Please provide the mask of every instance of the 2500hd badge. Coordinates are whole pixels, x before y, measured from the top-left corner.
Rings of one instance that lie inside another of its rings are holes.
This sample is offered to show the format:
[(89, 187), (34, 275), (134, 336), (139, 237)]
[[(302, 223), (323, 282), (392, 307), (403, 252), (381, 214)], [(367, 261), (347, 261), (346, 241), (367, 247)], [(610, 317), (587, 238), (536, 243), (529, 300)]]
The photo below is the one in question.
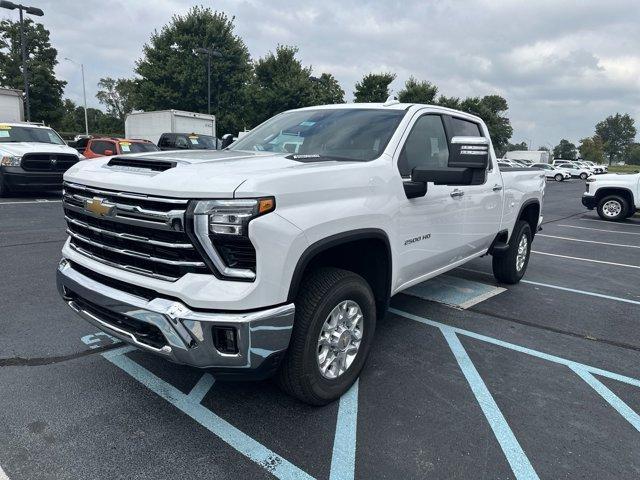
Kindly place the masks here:
[(431, 234), (430, 233), (420, 236), (416, 237), (405, 240), (404, 244), (405, 246), (424, 240), (431, 238)]

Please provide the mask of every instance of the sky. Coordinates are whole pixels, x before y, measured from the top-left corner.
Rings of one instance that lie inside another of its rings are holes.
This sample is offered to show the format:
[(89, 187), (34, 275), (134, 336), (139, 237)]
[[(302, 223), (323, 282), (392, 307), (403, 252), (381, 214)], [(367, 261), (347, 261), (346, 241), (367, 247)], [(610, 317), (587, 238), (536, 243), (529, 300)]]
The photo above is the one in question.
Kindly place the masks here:
[[(365, 73), (389, 71), (398, 74), (391, 88), (397, 93), (410, 75), (435, 83), (442, 95), (463, 97), (499, 94), (507, 98), (513, 131), (512, 143), (526, 141), (534, 149), (541, 145), (554, 146), (564, 137), (574, 142), (593, 134), (595, 123), (617, 112), (631, 114), (640, 130), (640, 0), (577, 1), (437, 0), (342, 0), (220, 0), (202, 4), (235, 16), (236, 33), (242, 37), (255, 60), (281, 44), (299, 46), (299, 58), (317, 74), (328, 71), (338, 79), (350, 102), (355, 84)], [(58, 49), (57, 77), (67, 81), (66, 96), (78, 103), (82, 103), (82, 84), (79, 66), (63, 59), (67, 56), (77, 63), (85, 63), (88, 106), (98, 106), (95, 95), (100, 77), (133, 77), (136, 62), (152, 32), (169, 22), (173, 14), (185, 14), (195, 2), (184, 0), (109, 0), (30, 0), (29, 4), (43, 9), (46, 15), (40, 19), (50, 31), (53, 46)], [(17, 13), (0, 9), (0, 18), (17, 18)]]

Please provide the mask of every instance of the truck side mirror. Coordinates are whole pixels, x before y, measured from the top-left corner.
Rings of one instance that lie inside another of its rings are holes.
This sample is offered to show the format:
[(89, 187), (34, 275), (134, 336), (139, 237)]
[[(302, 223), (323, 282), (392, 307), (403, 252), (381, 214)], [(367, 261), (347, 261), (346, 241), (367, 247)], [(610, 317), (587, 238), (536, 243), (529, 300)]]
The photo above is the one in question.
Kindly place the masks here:
[(232, 134), (226, 134), (222, 136), (221, 150), (226, 148), (233, 143), (234, 139)]
[(436, 185), (471, 185), (473, 178), (473, 169), (469, 168), (430, 168), (416, 167), (412, 170), (411, 177), (411, 181), (414, 182), (424, 182), (422, 183), (432, 182)]
[(456, 136), (451, 139), (451, 150), (448, 163), (449, 168), (459, 168), (486, 169), (489, 165), (489, 139), (482, 137), (470, 137)]

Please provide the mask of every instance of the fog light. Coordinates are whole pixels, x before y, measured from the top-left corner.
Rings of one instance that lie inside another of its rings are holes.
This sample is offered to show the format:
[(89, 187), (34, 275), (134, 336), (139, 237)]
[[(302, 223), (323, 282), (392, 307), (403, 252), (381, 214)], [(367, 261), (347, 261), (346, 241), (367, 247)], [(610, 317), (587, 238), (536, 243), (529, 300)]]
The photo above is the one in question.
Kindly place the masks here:
[(215, 348), (220, 352), (226, 354), (238, 354), (237, 337), (237, 333), (235, 328), (231, 327), (213, 327), (212, 333), (213, 335), (213, 340)]

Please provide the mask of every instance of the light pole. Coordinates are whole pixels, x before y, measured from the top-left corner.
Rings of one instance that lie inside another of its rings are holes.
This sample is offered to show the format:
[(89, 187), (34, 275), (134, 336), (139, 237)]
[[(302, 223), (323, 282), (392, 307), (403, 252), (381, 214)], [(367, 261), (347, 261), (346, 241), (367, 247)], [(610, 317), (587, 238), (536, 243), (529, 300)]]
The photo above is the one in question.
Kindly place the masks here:
[[(82, 77), (83, 91), (84, 109), (85, 129), (85, 133), (88, 137), (88, 121), (87, 110), (86, 91), (85, 82), (84, 67), (83, 63), (80, 63)], [(78, 65), (78, 63), (68, 57), (64, 57), (64, 59), (74, 64)]]
[(0, 8), (4, 8), (10, 10), (19, 9), (20, 30), (21, 44), (22, 66), (24, 85), (26, 111), (27, 121), (31, 122), (30, 111), (29, 86), (28, 80), (27, 59), (23, 13), (24, 12), (31, 15), (40, 16), (44, 15), (43, 11), (39, 8), (21, 5), (22, 4), (15, 4), (9, 1), (4, 0), (0, 0)]
[(193, 51), (196, 53), (205, 54), (207, 55), (207, 81), (208, 111), (209, 116), (211, 113), (211, 57), (221, 58), (222, 54), (218, 51), (211, 47), (209, 48), (197, 48)]

